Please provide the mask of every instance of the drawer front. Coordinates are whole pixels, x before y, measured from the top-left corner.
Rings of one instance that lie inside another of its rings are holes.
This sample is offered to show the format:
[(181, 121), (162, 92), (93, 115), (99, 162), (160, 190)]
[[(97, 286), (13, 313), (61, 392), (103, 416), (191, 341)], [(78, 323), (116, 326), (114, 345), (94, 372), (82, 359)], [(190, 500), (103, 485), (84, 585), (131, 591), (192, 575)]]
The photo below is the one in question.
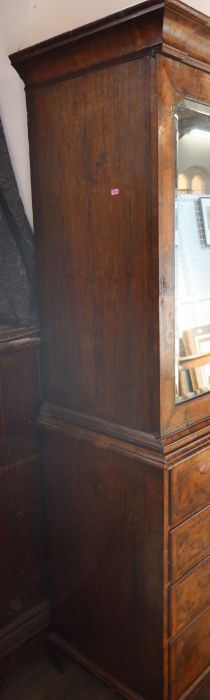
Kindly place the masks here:
[(197, 510), (210, 504), (210, 450), (208, 449), (177, 465), (170, 473), (170, 491), (171, 513), (171, 522), (173, 523), (182, 520), (186, 517), (193, 514)]
[(170, 644), (170, 700), (177, 700), (205, 670), (210, 665), (210, 607), (206, 612), (202, 614), (198, 620), (184, 631), (179, 637)]
[(176, 527), (170, 534), (170, 574), (172, 582), (186, 573), (202, 560), (210, 554), (210, 506), (209, 506), (191, 518), (181, 525)]
[(170, 614), (171, 634), (172, 636), (176, 635), (206, 609), (210, 604), (210, 556), (206, 561), (201, 564), (192, 572), (186, 576), (180, 581), (170, 588)]

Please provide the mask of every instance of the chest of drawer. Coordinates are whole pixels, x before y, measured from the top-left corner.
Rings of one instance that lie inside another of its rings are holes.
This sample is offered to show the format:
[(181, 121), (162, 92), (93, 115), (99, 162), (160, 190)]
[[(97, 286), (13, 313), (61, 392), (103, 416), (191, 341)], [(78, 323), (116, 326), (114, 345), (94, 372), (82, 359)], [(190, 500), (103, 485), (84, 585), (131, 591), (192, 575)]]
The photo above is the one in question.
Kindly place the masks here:
[(210, 557), (200, 564), (190, 573), (170, 588), (170, 619), (171, 635), (175, 636), (207, 608), (210, 604)]
[(191, 569), (203, 559), (209, 555), (210, 555), (210, 505), (199, 513), (193, 516), (170, 532), (170, 577), (172, 582), (179, 578)]
[(170, 645), (170, 700), (178, 700), (182, 695), (207, 668), (210, 663), (210, 608), (208, 608), (199, 618), (175, 639)]
[(174, 467), (170, 474), (170, 515), (171, 523), (175, 523), (183, 520), (201, 508), (210, 504), (210, 450), (208, 449), (195, 455)]

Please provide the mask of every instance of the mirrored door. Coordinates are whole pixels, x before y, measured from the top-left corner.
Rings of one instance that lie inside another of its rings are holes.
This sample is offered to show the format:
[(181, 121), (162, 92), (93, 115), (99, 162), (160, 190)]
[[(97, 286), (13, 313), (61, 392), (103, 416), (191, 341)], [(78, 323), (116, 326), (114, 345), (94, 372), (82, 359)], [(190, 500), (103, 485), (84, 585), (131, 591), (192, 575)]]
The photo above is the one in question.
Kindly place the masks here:
[(210, 107), (196, 103), (190, 100), (184, 100), (180, 105), (175, 117), (175, 124), (177, 144), (175, 212), (175, 297), (176, 303), (175, 320), (176, 394), (176, 404), (210, 391)]

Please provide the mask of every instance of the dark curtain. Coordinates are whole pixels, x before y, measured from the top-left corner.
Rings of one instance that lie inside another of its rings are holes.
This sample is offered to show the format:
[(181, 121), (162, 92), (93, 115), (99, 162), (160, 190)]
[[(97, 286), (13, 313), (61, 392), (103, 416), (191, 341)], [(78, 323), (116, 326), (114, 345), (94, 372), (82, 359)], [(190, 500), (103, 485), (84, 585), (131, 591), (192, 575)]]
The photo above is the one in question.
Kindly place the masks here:
[(38, 325), (36, 299), (36, 277), (33, 233), (28, 221), (20, 198), (7, 147), (1, 121), (0, 122), (0, 325), (21, 326)]

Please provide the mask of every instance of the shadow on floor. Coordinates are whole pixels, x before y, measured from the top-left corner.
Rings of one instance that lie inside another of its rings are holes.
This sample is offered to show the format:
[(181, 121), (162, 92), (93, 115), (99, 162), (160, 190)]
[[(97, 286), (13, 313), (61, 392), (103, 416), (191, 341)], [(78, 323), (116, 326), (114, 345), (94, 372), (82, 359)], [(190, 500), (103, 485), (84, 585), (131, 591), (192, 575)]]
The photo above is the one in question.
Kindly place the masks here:
[(71, 660), (65, 660), (65, 671), (62, 673), (55, 668), (50, 662), (46, 653), (39, 651), (25, 664), (13, 673), (10, 678), (7, 678), (1, 693), (1, 700), (106, 700), (119, 700), (119, 696), (112, 690), (79, 666)]

